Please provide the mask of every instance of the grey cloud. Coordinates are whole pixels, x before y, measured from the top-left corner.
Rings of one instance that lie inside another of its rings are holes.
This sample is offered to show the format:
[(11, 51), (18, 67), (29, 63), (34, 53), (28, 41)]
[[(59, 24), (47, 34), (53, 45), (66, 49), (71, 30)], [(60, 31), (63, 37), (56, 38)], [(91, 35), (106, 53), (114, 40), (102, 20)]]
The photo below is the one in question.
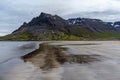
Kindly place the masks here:
[(28, 22), (34, 17), (39, 15), (41, 11), (42, 12), (47, 12), (47, 13), (60, 15), (62, 17), (66, 19), (68, 18), (75, 17), (82, 17), (95, 18), (99, 18), (106, 21), (111, 21), (120, 20), (119, 16), (120, 12), (119, 7), (120, 9), (120, 0), (98, 0), (95, 2), (96, 0), (14, 0), (16, 1), (8, 0), (7, 0), (0, 1), (0, 32), (0, 33), (4, 34), (1, 30), (7, 30), (5, 29), (9, 30), (5, 32), (6, 34), (11, 32), (16, 29), (24, 22)]
[[(89, 18), (95, 18), (102, 19), (104, 21), (113, 21), (120, 20), (119, 15), (120, 17), (120, 12), (118, 11), (111, 10), (107, 10), (105, 11), (100, 11), (86, 12), (81, 12), (75, 13), (64, 15), (65, 19), (66, 18), (70, 17), (69, 18), (76, 17), (81, 17), (84, 18), (82, 17)], [(71, 17), (71, 16), (72, 16), (73, 17)]]

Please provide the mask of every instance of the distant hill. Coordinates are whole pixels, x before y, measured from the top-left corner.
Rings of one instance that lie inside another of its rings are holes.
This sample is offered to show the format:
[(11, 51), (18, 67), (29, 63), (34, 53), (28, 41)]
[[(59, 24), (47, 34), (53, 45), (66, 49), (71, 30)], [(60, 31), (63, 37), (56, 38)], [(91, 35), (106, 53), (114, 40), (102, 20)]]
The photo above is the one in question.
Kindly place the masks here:
[(66, 20), (62, 18), (57, 15), (53, 15), (45, 13), (42, 12), (39, 16), (34, 18), (29, 22), (28, 23), (24, 22), (23, 25), (19, 26), (21, 27), (19, 28), (10, 34), (2, 37), (0, 37), (0, 40), (101, 40), (116, 39), (120, 39), (120, 23), (119, 21), (115, 22), (105, 22), (101, 20), (97, 19), (83, 18), (71, 18), (67, 20)]

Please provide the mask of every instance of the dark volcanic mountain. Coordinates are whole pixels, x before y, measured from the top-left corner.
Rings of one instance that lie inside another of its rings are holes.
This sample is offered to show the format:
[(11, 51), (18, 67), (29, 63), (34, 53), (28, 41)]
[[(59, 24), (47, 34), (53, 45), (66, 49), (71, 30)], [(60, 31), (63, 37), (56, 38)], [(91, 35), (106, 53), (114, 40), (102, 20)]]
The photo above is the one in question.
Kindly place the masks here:
[[(101, 39), (119, 39), (120, 26), (119, 22), (112, 23), (110, 22), (103, 22), (103, 21), (98, 19), (82, 18), (73, 18), (66, 20), (56, 15), (53, 15), (45, 13), (41, 13), (39, 16), (34, 18), (29, 22), (28, 23), (24, 22), (24, 23), (21, 27), (10, 34), (6, 36), (0, 38), (2, 40), (79, 40)], [(117, 28), (116, 26), (117, 24)]]

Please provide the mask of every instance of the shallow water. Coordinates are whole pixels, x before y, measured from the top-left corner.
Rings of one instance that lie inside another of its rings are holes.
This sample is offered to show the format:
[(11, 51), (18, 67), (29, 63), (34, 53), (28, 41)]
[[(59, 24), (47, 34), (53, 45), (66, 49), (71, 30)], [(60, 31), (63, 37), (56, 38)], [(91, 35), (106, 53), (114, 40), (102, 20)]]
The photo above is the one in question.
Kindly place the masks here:
[[(93, 55), (100, 55), (103, 57), (100, 57), (100, 61), (92, 62), (89, 64), (78, 64), (74, 63), (72, 64), (66, 63), (59, 68), (53, 69), (49, 71), (43, 71), (39, 68), (30, 63), (31, 62), (23, 63), (25, 62), (21, 59), (19, 57), (28, 53), (32, 51), (38, 47), (38, 43), (40, 42), (0, 42), (0, 80), (120, 80), (120, 42), (118, 41), (58, 41), (60, 42), (50, 43), (51, 44), (58, 45), (62, 45), (69, 48), (67, 54), (76, 54), (76, 55), (80, 54), (84, 55), (82, 54), (88, 55), (86, 54)], [(77, 44), (93, 44), (93, 43), (98, 45), (74, 45)], [(32, 47), (29, 47), (30, 46)]]
[(19, 57), (26, 54), (27, 53), (28, 53), (34, 50), (38, 47), (38, 43), (41, 43), (39, 42), (15, 42), (5, 41), (1, 41), (0, 44), (0, 63), (4, 62), (15, 57)]

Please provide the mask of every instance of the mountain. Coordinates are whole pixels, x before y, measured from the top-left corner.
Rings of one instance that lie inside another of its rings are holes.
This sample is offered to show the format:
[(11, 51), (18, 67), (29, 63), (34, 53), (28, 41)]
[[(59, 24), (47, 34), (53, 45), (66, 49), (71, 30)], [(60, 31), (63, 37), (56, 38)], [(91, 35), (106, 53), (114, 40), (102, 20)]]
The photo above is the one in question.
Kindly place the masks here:
[(21, 27), (19, 28), (11, 33), (11, 34), (1, 37), (0, 36), (0, 40), (84, 40), (107, 39), (119, 39), (120, 37), (120, 22), (113, 22), (115, 23), (109, 22), (105, 22), (101, 20), (97, 19), (83, 18), (71, 18), (67, 20), (64, 19), (57, 15), (53, 15), (45, 13), (42, 12), (39, 16), (34, 18), (29, 22), (28, 23), (24, 22), (23, 25), (19, 26)]

